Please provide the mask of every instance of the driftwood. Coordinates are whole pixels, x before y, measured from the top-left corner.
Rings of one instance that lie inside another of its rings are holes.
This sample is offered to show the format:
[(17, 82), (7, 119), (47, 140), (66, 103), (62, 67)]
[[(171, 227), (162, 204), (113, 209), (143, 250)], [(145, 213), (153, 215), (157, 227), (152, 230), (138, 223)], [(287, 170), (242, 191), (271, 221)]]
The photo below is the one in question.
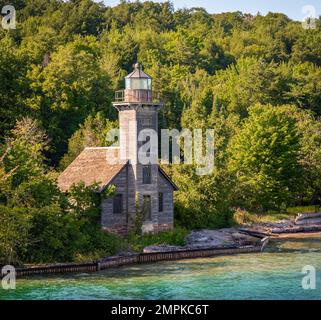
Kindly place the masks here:
[(271, 233), (276, 234), (291, 233), (310, 232), (320, 232), (321, 230), (321, 225), (304, 225), (300, 226), (295, 226), (291, 228), (275, 228), (271, 230)]
[(321, 210), (320, 212), (314, 213), (306, 213), (298, 214), (297, 219), (296, 217), (295, 222), (307, 219), (321, 218)]
[(297, 225), (317, 225), (321, 224), (321, 218), (312, 218), (308, 219), (307, 218), (300, 220), (296, 220), (295, 223)]
[(268, 234), (270, 233), (266, 232), (260, 231), (248, 229), (242, 228), (241, 227), (238, 231), (241, 233), (242, 233), (255, 237), (264, 239), (262, 238), (264, 238), (270, 235)]
[(267, 245), (268, 245), (269, 241), (270, 238), (268, 237), (264, 237), (266, 238), (261, 239), (261, 244), (262, 244), (261, 248), (261, 252), (263, 252)]

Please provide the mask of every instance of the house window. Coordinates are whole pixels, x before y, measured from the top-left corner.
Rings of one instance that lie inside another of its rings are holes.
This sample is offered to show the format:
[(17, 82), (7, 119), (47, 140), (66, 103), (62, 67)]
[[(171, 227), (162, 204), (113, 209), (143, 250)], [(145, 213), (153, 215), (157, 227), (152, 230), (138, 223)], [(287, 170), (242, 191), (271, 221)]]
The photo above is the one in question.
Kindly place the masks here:
[(143, 207), (144, 221), (151, 221), (151, 196), (149, 195), (143, 195)]
[(163, 212), (163, 193), (159, 193), (159, 212)]
[(122, 194), (118, 194), (114, 196), (113, 201), (113, 213), (117, 214), (122, 213)]
[(143, 184), (151, 184), (151, 166), (149, 165), (147, 166), (143, 166)]

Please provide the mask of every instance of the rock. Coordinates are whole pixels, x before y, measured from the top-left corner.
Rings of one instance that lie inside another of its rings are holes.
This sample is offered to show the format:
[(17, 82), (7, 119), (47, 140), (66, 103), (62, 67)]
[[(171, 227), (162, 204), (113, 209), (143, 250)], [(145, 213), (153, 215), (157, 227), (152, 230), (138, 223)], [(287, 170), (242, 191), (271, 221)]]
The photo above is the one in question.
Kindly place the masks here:
[(145, 253), (162, 252), (166, 252), (177, 251), (184, 250), (185, 248), (180, 246), (164, 245), (151, 245), (153, 246), (148, 246), (143, 249), (144, 254)]
[(233, 233), (231, 235), (235, 243), (242, 245), (249, 244), (253, 244), (257, 243), (260, 239), (257, 237), (251, 236), (253, 235), (248, 235), (243, 233), (237, 232)]
[(189, 234), (186, 238), (187, 245), (192, 248), (211, 247), (227, 247), (245, 245), (250, 245), (255, 244), (259, 241), (258, 237), (251, 235), (245, 234), (241, 232), (236, 228), (224, 228), (226, 229), (212, 230), (204, 230), (194, 231)]
[(205, 249), (214, 248), (237, 248), (250, 246), (257, 245), (261, 244), (261, 237), (256, 237), (255, 235), (251, 235), (241, 232), (236, 228), (224, 228), (226, 229), (208, 230), (209, 229), (193, 231), (187, 235), (186, 240), (186, 246), (159, 245), (154, 245), (145, 247), (143, 251), (144, 253), (163, 252), (167, 252), (187, 250)]
[[(186, 241), (188, 246), (191, 247), (198, 246), (196, 247), (208, 246), (212, 246), (216, 247), (217, 246), (230, 245), (234, 244), (234, 241), (231, 235), (232, 232), (227, 232), (226, 230), (228, 229), (220, 229), (218, 230), (205, 230), (193, 231), (186, 237)], [(235, 232), (235, 229), (233, 229), (233, 232)]]
[(211, 238), (205, 237), (200, 237), (202, 238), (198, 238), (194, 239), (194, 242), (204, 242), (212, 240)]

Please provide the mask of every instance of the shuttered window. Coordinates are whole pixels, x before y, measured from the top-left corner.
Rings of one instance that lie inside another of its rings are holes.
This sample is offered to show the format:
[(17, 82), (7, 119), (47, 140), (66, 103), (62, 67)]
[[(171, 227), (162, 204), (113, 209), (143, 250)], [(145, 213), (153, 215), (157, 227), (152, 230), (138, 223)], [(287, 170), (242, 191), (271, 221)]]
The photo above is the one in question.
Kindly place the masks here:
[(163, 212), (163, 193), (159, 193), (159, 212)]
[(113, 201), (113, 213), (117, 214), (118, 213), (122, 213), (122, 195), (120, 194), (118, 194), (114, 196)]
[(143, 166), (143, 184), (151, 184), (151, 166)]

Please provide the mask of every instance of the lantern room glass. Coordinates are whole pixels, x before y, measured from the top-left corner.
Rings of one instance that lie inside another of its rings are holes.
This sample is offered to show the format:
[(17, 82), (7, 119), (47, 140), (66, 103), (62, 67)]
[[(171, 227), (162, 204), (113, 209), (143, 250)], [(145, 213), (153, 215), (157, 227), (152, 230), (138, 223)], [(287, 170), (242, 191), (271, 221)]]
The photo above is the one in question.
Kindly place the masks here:
[(151, 90), (152, 88), (152, 80), (147, 78), (128, 78), (127, 80), (126, 78), (125, 85), (126, 89), (135, 90)]

